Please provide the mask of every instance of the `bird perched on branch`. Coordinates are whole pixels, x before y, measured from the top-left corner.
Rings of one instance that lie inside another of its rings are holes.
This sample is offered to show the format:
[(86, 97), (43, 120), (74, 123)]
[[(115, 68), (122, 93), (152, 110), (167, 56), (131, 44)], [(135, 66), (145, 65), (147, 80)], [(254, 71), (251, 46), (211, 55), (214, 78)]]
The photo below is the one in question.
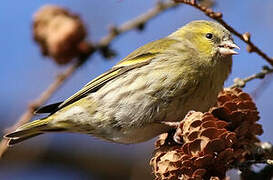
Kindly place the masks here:
[(152, 138), (161, 133), (168, 131), (171, 128), (164, 122), (174, 122), (181, 121), (189, 110), (202, 111), (206, 111), (215, 104), (217, 95), (221, 89), (231, 70), (232, 60), (232, 55), (238, 53), (232, 49), (239, 47), (234, 43), (230, 32), (221, 25), (215, 22), (201, 20), (191, 22), (182, 27), (175, 32), (164, 38), (149, 43), (137, 49), (130, 54), (108, 71), (93, 80), (87, 84), (79, 91), (63, 102), (43, 107), (38, 110), (37, 113), (51, 113), (48, 117), (28, 123), (20, 127), (13, 132), (4, 136), (10, 139), (9, 145), (13, 145), (31, 137), (50, 132), (75, 132), (89, 134), (113, 142), (126, 144), (143, 142)]

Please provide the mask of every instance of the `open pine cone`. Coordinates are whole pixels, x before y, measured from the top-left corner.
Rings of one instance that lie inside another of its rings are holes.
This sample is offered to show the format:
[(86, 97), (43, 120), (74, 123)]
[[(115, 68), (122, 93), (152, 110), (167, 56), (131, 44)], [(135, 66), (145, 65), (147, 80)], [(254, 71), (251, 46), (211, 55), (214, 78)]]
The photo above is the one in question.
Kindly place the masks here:
[(173, 134), (162, 134), (156, 142), (156, 151), (150, 163), (153, 168), (156, 179), (169, 180), (174, 179), (193, 180), (210, 179), (226, 179), (225, 174), (232, 164), (237, 164), (246, 161), (250, 154), (250, 150), (254, 143), (259, 142), (256, 136), (262, 134), (262, 126), (256, 123), (259, 118), (256, 106), (249, 95), (236, 88), (233, 89), (224, 89), (218, 96), (217, 106), (212, 108), (207, 113), (197, 112), (189, 112), (188, 114), (180, 124), (176, 131), (176, 135), (184, 141), (183, 145), (175, 144), (173, 140)]
[(74, 14), (70, 12), (66, 9), (51, 5), (46, 5), (40, 9), (34, 16), (33, 31), (35, 41), (39, 44), (43, 55), (53, 57), (56, 63), (61, 64), (65, 64), (69, 62), (74, 58), (80, 56), (82, 53), (82, 46), (88, 46), (84, 41), (87, 34), (86, 29), (82, 21), (79, 16)]

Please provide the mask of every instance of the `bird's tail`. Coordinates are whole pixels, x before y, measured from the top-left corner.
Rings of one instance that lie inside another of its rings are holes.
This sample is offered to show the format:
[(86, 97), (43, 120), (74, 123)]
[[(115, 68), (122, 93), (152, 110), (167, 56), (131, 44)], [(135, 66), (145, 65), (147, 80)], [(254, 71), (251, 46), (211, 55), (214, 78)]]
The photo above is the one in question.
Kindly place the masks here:
[(66, 130), (64, 128), (56, 127), (57, 126), (52, 127), (49, 123), (51, 119), (52, 118), (48, 117), (43, 119), (33, 121), (25, 124), (16, 129), (15, 131), (5, 135), (6, 136), (4, 137), (9, 139), (9, 141), (8, 145), (13, 145), (21, 142), (25, 140), (33, 137), (44, 133), (47, 132), (62, 131)]

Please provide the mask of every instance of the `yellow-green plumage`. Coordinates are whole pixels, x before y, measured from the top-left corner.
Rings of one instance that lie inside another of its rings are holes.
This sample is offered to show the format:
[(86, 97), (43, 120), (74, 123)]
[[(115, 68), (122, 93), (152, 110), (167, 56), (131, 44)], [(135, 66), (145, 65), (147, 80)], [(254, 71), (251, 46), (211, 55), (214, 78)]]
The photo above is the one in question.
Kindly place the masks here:
[[(181, 121), (188, 111), (192, 110), (201, 111), (205, 111), (215, 103), (217, 95), (221, 88), (231, 69), (231, 56), (235, 51), (232, 50), (235, 46), (230, 34), (226, 29), (217, 23), (206, 21), (193, 21), (167, 37), (161, 39), (147, 44), (139, 48), (126, 57), (115, 66), (107, 72), (96, 78), (86, 85), (78, 92), (51, 110), (52, 114), (48, 118), (32, 122), (19, 128), (14, 132), (5, 136), (11, 139), (11, 145), (34, 135), (54, 131), (62, 131), (77, 132), (89, 134), (111, 141), (121, 143), (138, 143), (149, 139), (161, 133), (166, 131), (170, 128), (161, 122), (168, 122)], [(213, 34), (212, 38), (207, 34)]]

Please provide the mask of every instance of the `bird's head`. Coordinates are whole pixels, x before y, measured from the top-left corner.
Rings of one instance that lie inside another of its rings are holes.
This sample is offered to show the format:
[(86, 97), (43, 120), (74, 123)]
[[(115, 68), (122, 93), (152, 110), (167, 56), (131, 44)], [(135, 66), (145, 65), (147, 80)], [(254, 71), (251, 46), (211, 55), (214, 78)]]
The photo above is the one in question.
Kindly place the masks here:
[(208, 57), (214, 57), (219, 55), (222, 56), (230, 56), (235, 54), (239, 54), (233, 49), (235, 48), (239, 49), (239, 48), (234, 42), (230, 32), (228, 30), (218, 23), (210, 21), (201, 20), (197, 21), (193, 21), (187, 24), (169, 36), (177, 38), (182, 40), (180, 41), (188, 41), (194, 49), (202, 55)]

